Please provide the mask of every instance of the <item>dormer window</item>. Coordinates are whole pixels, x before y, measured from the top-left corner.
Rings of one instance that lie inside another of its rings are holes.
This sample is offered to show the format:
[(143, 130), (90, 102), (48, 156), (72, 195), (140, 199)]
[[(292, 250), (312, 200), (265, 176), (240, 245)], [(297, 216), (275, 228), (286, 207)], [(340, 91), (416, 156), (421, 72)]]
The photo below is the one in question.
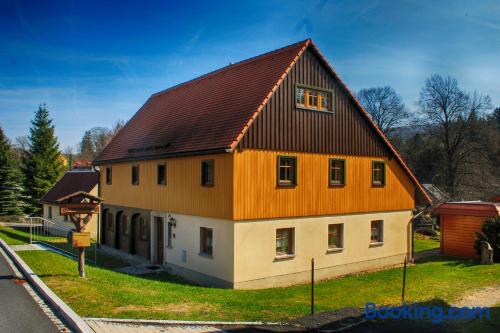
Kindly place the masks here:
[(324, 89), (302, 86), (297, 84), (296, 89), (296, 106), (297, 108), (328, 112), (332, 112), (332, 92)]

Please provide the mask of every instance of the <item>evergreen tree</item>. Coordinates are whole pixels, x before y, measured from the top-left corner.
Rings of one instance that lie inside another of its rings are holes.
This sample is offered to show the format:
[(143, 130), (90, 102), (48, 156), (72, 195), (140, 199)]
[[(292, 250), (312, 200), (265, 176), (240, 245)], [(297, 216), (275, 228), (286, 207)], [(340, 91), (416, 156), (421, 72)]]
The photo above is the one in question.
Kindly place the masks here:
[(12, 152), (10, 144), (1, 127), (0, 128), (0, 216), (17, 216), (22, 214), (22, 205), (20, 192), (21, 188), (20, 183), (20, 174), (17, 162)]
[(31, 124), (29, 139), (29, 148), (23, 160), (23, 169), (28, 213), (41, 214), (41, 208), (38, 201), (53, 185), (61, 176), (64, 171), (64, 167), (60, 152), (58, 143), (54, 133), (54, 128), (52, 121), (49, 117), (49, 113), (45, 105), (40, 105)]
[(91, 131), (87, 130), (88, 131), (85, 131), (84, 135), (80, 144), (80, 157), (84, 159), (91, 160), (95, 159), (94, 158), (95, 151), (94, 146), (94, 144)]

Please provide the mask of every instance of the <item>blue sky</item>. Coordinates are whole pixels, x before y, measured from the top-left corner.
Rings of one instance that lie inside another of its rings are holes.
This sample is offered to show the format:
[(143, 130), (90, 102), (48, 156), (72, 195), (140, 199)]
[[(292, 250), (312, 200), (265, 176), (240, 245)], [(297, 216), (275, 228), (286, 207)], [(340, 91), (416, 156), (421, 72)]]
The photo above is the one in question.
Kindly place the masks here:
[(426, 77), (433, 73), (456, 76), (463, 88), (491, 95), (494, 106), (500, 106), (500, 1), (309, 1), (240, 1), (226, 2), (204, 1), (42, 1), (1, 1), (0, 5), (0, 125), (11, 139), (26, 134), (34, 111), (39, 103), (46, 103), (54, 120), (61, 147), (76, 146), (85, 130), (94, 126), (110, 126), (118, 119), (128, 120), (152, 93), (234, 62), (311, 37), (353, 91), (374, 86), (392, 85), (412, 109)]

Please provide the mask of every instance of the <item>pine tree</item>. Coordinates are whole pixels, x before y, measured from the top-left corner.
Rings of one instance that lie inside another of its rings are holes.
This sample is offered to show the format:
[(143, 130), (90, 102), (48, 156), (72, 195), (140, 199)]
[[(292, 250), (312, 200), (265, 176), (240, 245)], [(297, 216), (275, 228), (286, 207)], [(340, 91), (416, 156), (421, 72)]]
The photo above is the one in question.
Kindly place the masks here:
[(91, 131), (87, 130), (88, 131), (85, 131), (84, 135), (80, 144), (80, 157), (84, 159), (91, 160), (95, 159), (94, 158), (95, 151), (94, 146), (94, 144)]
[(0, 127), (0, 216), (17, 216), (22, 214), (22, 205), (20, 192), (21, 188), (20, 183), (20, 172), (12, 151), (10, 144), (3, 131)]
[(59, 148), (52, 121), (49, 117), (49, 113), (45, 105), (40, 105), (31, 124), (29, 139), (29, 149), (23, 161), (24, 182), (25, 186), (27, 202), (27, 209), (29, 213), (41, 214), (41, 208), (38, 201), (53, 185), (61, 176), (64, 171), (64, 167)]

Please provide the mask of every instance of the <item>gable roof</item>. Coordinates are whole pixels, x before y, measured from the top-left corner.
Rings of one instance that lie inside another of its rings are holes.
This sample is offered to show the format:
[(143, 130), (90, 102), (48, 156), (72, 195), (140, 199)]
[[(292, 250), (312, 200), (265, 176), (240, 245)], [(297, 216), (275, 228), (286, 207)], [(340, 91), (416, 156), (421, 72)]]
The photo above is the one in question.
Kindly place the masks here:
[(106, 161), (115, 161), (185, 154), (217, 152), (225, 152), (251, 118), (296, 56), (306, 45), (306, 40), (223, 68), (152, 95), (149, 99), (107, 146), (93, 163), (100, 164)]
[(142, 159), (151, 159), (164, 157), (225, 152), (230, 152), (234, 150), (262, 109), (302, 54), (308, 47), (312, 49), (358, 108), (419, 190), (418, 195), (425, 201), (430, 204), (432, 200), (398, 153), (361, 104), (316, 46), (310, 38), (283, 48), (228, 66), (152, 95), (126, 125), (105, 148), (94, 162), (96, 164)]
[(62, 199), (77, 192), (82, 192), (89, 193), (98, 183), (99, 177), (99, 173), (95, 171), (70, 171), (65, 173), (61, 179), (40, 199), (40, 203), (48, 203), (57, 204)]

